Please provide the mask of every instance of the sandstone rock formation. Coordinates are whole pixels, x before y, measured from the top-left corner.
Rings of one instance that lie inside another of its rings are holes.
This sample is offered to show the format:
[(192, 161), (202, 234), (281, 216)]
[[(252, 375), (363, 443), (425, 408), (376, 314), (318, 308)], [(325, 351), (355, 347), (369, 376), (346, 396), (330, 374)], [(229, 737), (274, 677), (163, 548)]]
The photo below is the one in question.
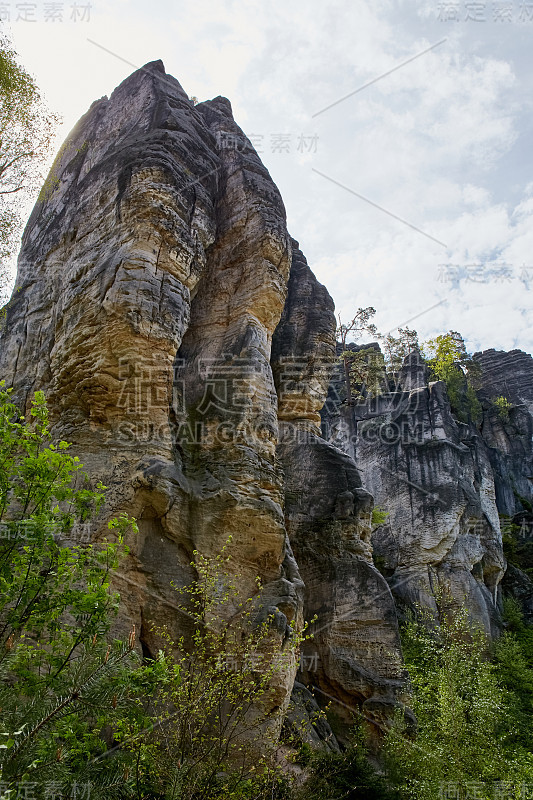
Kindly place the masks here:
[(336, 705), (337, 717), (350, 719), (349, 709), (356, 697), (366, 718), (389, 716), (404, 687), (399, 631), (393, 598), (386, 582), (373, 564), (370, 540), (373, 499), (363, 486), (352, 458), (320, 437), (318, 412), (323, 405), (335, 352), (333, 304), (323, 287), (317, 286), (301, 252), (295, 249), (286, 305), (274, 337), (272, 357), (274, 375), (279, 397), (280, 441), (278, 450), (285, 475), (285, 513), (289, 535), (304, 584), (304, 604), (307, 619), (318, 618), (313, 628), (314, 638), (303, 647), (301, 673), (305, 683), (313, 685), (323, 700), (338, 699), (346, 705)]
[[(26, 411), (37, 388), (46, 392), (55, 437), (71, 441), (90, 478), (109, 487), (100, 517), (78, 535), (102, 538), (108, 519), (123, 511), (139, 519), (140, 534), (130, 540), (130, 557), (115, 581), (122, 598), (117, 632), (126, 633), (135, 624), (142, 652), (149, 657), (156, 646), (151, 623), (165, 624), (175, 636), (187, 636), (190, 624), (174, 591), (195, 578), (194, 553), (215, 557), (227, 543), (229, 579), (237, 584), (240, 597), (256, 595), (258, 611), (273, 618), (272, 639), (282, 652), (294, 627), (313, 619), (313, 636), (276, 681), (271, 710), (278, 726), (294, 686), (294, 704), (285, 726), (294, 732), (300, 714), (308, 719), (310, 730), (300, 740), (336, 749), (334, 733), (317, 716), (318, 705), (334, 701), (339, 735), (355, 711), (379, 727), (402, 701), (405, 687), (397, 612), (420, 603), (436, 612), (436, 594), (445, 586), (489, 634), (498, 631), (501, 578), (505, 569), (498, 512), (515, 521), (532, 499), (532, 358), (521, 352), (476, 354), (484, 373), (484, 415), (481, 429), (454, 419), (443, 383), (430, 381), (427, 367), (412, 353), (388, 389), (352, 406), (343, 401), (343, 374), (337, 368), (333, 303), (288, 232), (282, 200), (265, 167), (233, 117), (225, 97), (195, 105), (159, 61), (136, 71), (108, 97), (94, 103), (62, 147), (29, 221), (23, 238), (17, 281), (0, 336), (0, 376), (15, 388), (15, 400)], [(532, 595), (525, 572), (509, 572), (509, 584), (529, 614)], [(506, 419), (489, 401), (503, 394), (514, 404)], [(374, 502), (389, 514), (378, 526), (373, 518)]]
[[(140, 535), (129, 542), (132, 554), (115, 583), (121, 594), (120, 632), (135, 624), (145, 656), (154, 651), (151, 623), (166, 624), (174, 635), (187, 634), (188, 622), (171, 585), (182, 586), (194, 578), (193, 553), (215, 556), (229, 540), (230, 569), (243, 596), (256, 592), (256, 575), (262, 580), (261, 608), (274, 616), (273, 636), (282, 650), (294, 625), (317, 613), (317, 638), (302, 664), (302, 677), (349, 708), (366, 703), (370, 719), (397, 702), (403, 679), (396, 615), (389, 587), (372, 563), (370, 541), (371, 496), (364, 490), (352, 459), (320, 437), (319, 422), (335, 348), (333, 305), (288, 234), (282, 198), (247, 138), (233, 120), (230, 104), (224, 97), (195, 106), (159, 61), (136, 71), (108, 97), (95, 102), (76, 126), (58, 156), (29, 221), (23, 239), (17, 281), (0, 340), (0, 375), (14, 388), (16, 401), (26, 410), (36, 389), (46, 391), (55, 436), (72, 442), (91, 479), (109, 486), (105, 508), (88, 533), (95, 539), (105, 534), (107, 519), (123, 511), (139, 519)], [(272, 710), (286, 709), (298, 664), (291, 663), (276, 684)]]
[(425, 365), (415, 353), (408, 357), (398, 376), (394, 392), (366, 397), (351, 407), (341, 401), (342, 381), (340, 374), (333, 383), (323, 415), (326, 435), (354, 457), (365, 487), (371, 492), (377, 505), (387, 513), (386, 521), (378, 526), (372, 537), (374, 557), (402, 608), (426, 607), (437, 613), (436, 595), (439, 589), (450, 591), (458, 603), (466, 602), (472, 617), (489, 633), (496, 633), (498, 626), (498, 588), (505, 569), (493, 473), (487, 447), (475, 427), (459, 423), (453, 418), (444, 384), (440, 382), (429, 383)]
[[(533, 541), (533, 357), (519, 350), (514, 350), (508, 353), (488, 349), (474, 356), (482, 368), (482, 389), (479, 394), (483, 401), (484, 411), (481, 432), (487, 446), (494, 477), (498, 510), (504, 521), (504, 528), (511, 550), (509, 557), (515, 563), (509, 563), (502, 584), (504, 592), (514, 598), (520, 605), (527, 621), (533, 622), (533, 583), (531, 577)], [(499, 409), (490, 401), (502, 396), (515, 405), (505, 410)]]
[(520, 350), (514, 350), (507, 352), (490, 349), (474, 354), (474, 358), (481, 366), (483, 378), (483, 388), (487, 395), (493, 399), (501, 395), (516, 404), (525, 404), (533, 414), (533, 356)]
[[(485, 411), (482, 427), (482, 435), (488, 447), (495, 478), (497, 504), (501, 514), (511, 516), (523, 510), (520, 496), (530, 503), (533, 499), (533, 357), (519, 350), (507, 352), (488, 350), (474, 355), (482, 370), (482, 396), (485, 401)], [(489, 402), (503, 396), (515, 406), (506, 414), (500, 412)]]

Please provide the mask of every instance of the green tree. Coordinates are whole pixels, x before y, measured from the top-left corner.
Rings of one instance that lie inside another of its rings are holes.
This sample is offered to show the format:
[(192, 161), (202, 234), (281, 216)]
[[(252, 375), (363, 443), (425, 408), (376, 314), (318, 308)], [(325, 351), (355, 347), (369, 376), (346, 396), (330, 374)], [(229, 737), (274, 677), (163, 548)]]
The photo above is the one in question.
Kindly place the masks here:
[(229, 560), (224, 548), (219, 556), (209, 559), (195, 551), (193, 564), (198, 577), (190, 586), (180, 590), (180, 603), (191, 624), (190, 640), (173, 641), (164, 630), (154, 630), (161, 640), (161, 649), (153, 660), (139, 669), (133, 678), (143, 690), (138, 692), (139, 720), (149, 717), (152, 726), (141, 732), (137, 721), (125, 723), (119, 737), (137, 756), (136, 779), (148, 795), (180, 799), (218, 797), (273, 797), (286, 783), (275, 757), (284, 709), (279, 704), (279, 689), (296, 663), (297, 651), (304, 634), (291, 628), (282, 640), (275, 630), (275, 622), (280, 622), (275, 613), (265, 613), (261, 599), (261, 585), (257, 580), (257, 595), (243, 599), (238, 588), (239, 576), (228, 580)]
[(384, 334), (378, 334), (378, 338), (382, 349), (386, 366), (388, 372), (393, 373), (400, 369), (406, 357), (412, 352), (419, 349), (418, 335), (416, 330), (412, 330), (406, 326), (405, 328), (398, 328), (398, 336), (393, 336), (392, 333)]
[(505, 786), (508, 797), (523, 798), (522, 787), (533, 779), (533, 756), (516, 741), (517, 721), (513, 715), (512, 698), (499, 679), (498, 668), (488, 660), (489, 644), (483, 634), (472, 628), (465, 608), (457, 608), (450, 598), (443, 594), (438, 599), (441, 612), (438, 626), (434, 617), (420, 610), (418, 620), (412, 617), (403, 630), (404, 655), (411, 682), (410, 704), (419, 722), (415, 739), (404, 730), (403, 720), (398, 719), (387, 738), (385, 750), (389, 774), (402, 793), (402, 797), (420, 800), (437, 800), (448, 787), (463, 799), (476, 787), (477, 797), (492, 800), (499, 786)]
[(343, 358), (345, 373), (345, 380), (349, 380), (346, 376), (347, 370), (349, 378), (351, 399), (370, 395), (375, 396), (387, 391), (386, 370), (384, 359), (380, 350), (376, 347), (367, 347), (363, 346), (356, 350), (349, 349), (343, 353)]
[(368, 758), (364, 729), (355, 722), (351, 741), (348, 747), (339, 752), (331, 753), (316, 753), (311, 755), (309, 767), (310, 776), (296, 796), (300, 800), (351, 800), (402, 800), (398, 789), (391, 787), (385, 777), (379, 774)]
[(373, 348), (365, 348), (354, 350), (349, 348), (348, 337), (354, 342), (362, 336), (365, 332), (373, 336), (377, 335), (377, 327), (370, 321), (377, 311), (372, 307), (366, 308), (360, 308), (349, 323), (343, 323), (339, 314), (339, 323), (336, 333), (336, 337), (340, 344), (339, 360), (343, 368), (346, 393), (346, 402), (351, 405), (356, 397), (361, 394), (363, 389), (367, 387), (376, 394), (384, 371), (382, 354)]
[(43, 181), (43, 171), (50, 154), (58, 118), (48, 110), (34, 80), (19, 62), (18, 57), (5, 35), (0, 34), (0, 266), (0, 285), (7, 280), (6, 260), (15, 252), (22, 225), (21, 213), (30, 196), (37, 191)]
[(43, 796), (49, 781), (61, 797), (69, 797), (74, 782), (90, 782), (94, 791), (98, 785), (106, 797), (123, 792), (122, 754), (107, 762), (106, 770), (99, 769), (95, 760), (108, 749), (101, 731), (130, 706), (127, 678), (135, 634), (125, 643), (108, 641), (109, 624), (117, 608), (118, 596), (110, 590), (110, 576), (124, 550), (122, 543), (123, 532), (135, 522), (124, 516), (109, 523), (111, 541), (96, 545), (70, 542), (75, 524), (86, 521), (97, 512), (103, 500), (103, 485), (93, 491), (88, 487), (77, 458), (70, 455), (67, 442), (53, 443), (50, 435), (47, 408), (42, 393), (36, 392), (28, 421), (21, 417), (4, 384), (0, 381), (0, 709), (0, 781), (6, 791), (16, 794), (22, 784), (31, 784), (37, 796)]
[(452, 410), (460, 421), (464, 422), (480, 420), (482, 411), (481, 406), (476, 394), (478, 388), (481, 371), (480, 366), (467, 351), (463, 337), (456, 331), (449, 331), (425, 342), (421, 349), (435, 380), (445, 381)]

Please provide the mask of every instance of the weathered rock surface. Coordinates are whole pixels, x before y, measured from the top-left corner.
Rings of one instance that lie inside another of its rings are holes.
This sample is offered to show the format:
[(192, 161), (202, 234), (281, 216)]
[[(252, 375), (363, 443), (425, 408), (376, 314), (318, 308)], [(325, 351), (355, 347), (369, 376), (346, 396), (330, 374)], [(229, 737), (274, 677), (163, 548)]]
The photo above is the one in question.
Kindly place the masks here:
[(523, 404), (510, 409), (503, 418), (496, 407), (489, 405), (485, 405), (481, 430), (482, 436), (487, 448), (494, 476), (497, 506), (500, 514), (511, 517), (524, 509), (521, 497), (527, 503), (533, 502), (533, 418)]
[[(76, 126), (59, 155), (25, 230), (16, 285), (0, 340), (0, 373), (15, 390), (16, 401), (26, 410), (36, 389), (46, 391), (55, 436), (72, 442), (91, 479), (109, 486), (105, 508), (89, 532), (94, 539), (104, 535), (107, 519), (123, 511), (139, 519), (140, 535), (130, 541), (131, 554), (116, 582), (122, 598), (118, 632), (126, 633), (135, 623), (145, 655), (154, 651), (151, 623), (166, 624), (174, 635), (187, 634), (188, 624), (171, 585), (182, 586), (194, 578), (193, 551), (215, 556), (230, 538), (230, 568), (242, 596), (256, 592), (255, 576), (261, 577), (263, 612), (274, 614), (273, 635), (281, 649), (290, 633), (288, 624), (319, 613), (316, 645), (304, 655), (319, 658), (316, 672), (303, 660), (302, 676), (349, 707), (374, 699), (374, 706), (394, 703), (403, 681), (396, 616), (389, 588), (372, 564), (370, 541), (371, 501), (350, 458), (320, 438), (319, 423), (335, 347), (333, 303), (288, 235), (282, 198), (247, 138), (233, 120), (229, 102), (224, 97), (194, 106), (176, 80), (166, 74), (162, 62), (154, 62), (135, 72), (108, 97), (97, 101)], [(273, 708), (287, 708), (297, 666), (294, 662), (276, 682)]]
[(286, 305), (273, 340), (272, 364), (279, 398), (280, 437), (278, 451), (285, 475), (285, 513), (287, 529), (304, 584), (304, 605), (307, 619), (318, 618), (312, 629), (314, 638), (303, 646), (300, 670), (305, 684), (314, 686), (319, 700), (342, 700), (335, 710), (337, 716), (350, 720), (350, 709), (361, 705), (366, 718), (374, 718), (373, 707), (391, 711), (404, 687), (405, 675), (403, 670), (397, 618), (393, 598), (385, 580), (373, 564), (370, 540), (373, 499), (363, 486), (352, 458), (319, 436), (318, 413), (326, 393), (335, 351), (333, 304), (323, 287), (317, 286), (300, 251), (295, 249)]
[[(508, 517), (524, 510), (520, 497), (531, 503), (533, 498), (533, 358), (519, 349), (508, 352), (488, 350), (474, 355), (476, 360), (481, 366), (482, 396), (484, 408), (482, 435), (488, 447), (495, 478), (496, 496), (499, 512)], [(507, 413), (495, 408), (491, 401), (502, 396), (515, 405)]]
[(458, 603), (466, 602), (472, 617), (489, 633), (497, 630), (498, 587), (505, 569), (493, 474), (486, 445), (474, 427), (457, 423), (452, 415), (444, 384), (440, 382), (429, 383), (424, 365), (412, 353), (397, 377), (397, 391), (368, 397), (351, 406), (341, 401), (342, 390), (340, 373), (331, 386), (324, 414), (324, 432), (354, 457), (365, 487), (373, 494), (377, 506), (387, 513), (386, 521), (378, 526), (372, 537), (374, 556), (400, 605), (412, 608), (419, 604), (437, 613), (435, 596), (440, 588), (450, 591)]
[(291, 743), (310, 744), (314, 749), (336, 751), (340, 749), (335, 736), (322, 710), (309, 690), (301, 683), (295, 681), (291, 697), (291, 701), (284, 725), (284, 734)]
[[(493, 472), (498, 510), (504, 521), (504, 529), (506, 533), (509, 562), (502, 584), (504, 594), (513, 597), (521, 606), (526, 621), (533, 622), (533, 581), (520, 567), (532, 568), (531, 554), (533, 547), (533, 412), (533, 358), (519, 349), (508, 352), (488, 350), (476, 354), (475, 358), (481, 366), (481, 378), (482, 388), (478, 394), (483, 404), (483, 418), (480, 431), (486, 444)], [(502, 396), (515, 405), (508, 408), (498, 408), (493, 401)]]
[[(120, 620), (124, 630), (135, 624), (146, 653), (151, 650), (150, 622), (166, 623), (175, 635), (188, 629), (170, 581), (179, 586), (192, 580), (193, 549), (214, 556), (232, 536), (229, 552), (241, 594), (254, 594), (257, 574), (265, 586), (263, 600), (275, 613), (280, 648), (286, 635), (287, 622), (302, 616), (301, 581), (288, 547), (282, 508), (282, 480), (275, 454), (277, 435), (276, 397), (269, 363), (271, 339), (283, 308), (292, 256), (282, 199), (252, 147), (233, 120), (229, 102), (222, 98), (195, 107), (176, 80), (166, 75), (161, 62), (153, 62), (131, 76), (108, 98), (98, 101), (80, 121), (61, 152), (26, 228), (15, 289), (1, 343), (1, 370), (24, 408), (34, 389), (46, 390), (56, 436), (72, 441), (92, 480), (102, 480), (109, 489), (106, 507), (93, 536), (103, 533), (106, 519), (123, 511), (138, 518), (140, 530), (124, 573), (116, 578), (122, 601)], [(288, 702), (295, 664), (278, 684), (277, 705)]]
[(474, 358), (480, 365), (482, 369), (482, 379), (483, 389), (492, 400), (502, 396), (516, 404), (525, 404), (530, 412), (533, 413), (533, 356), (517, 349), (507, 352), (490, 349), (474, 354)]
[[(314, 276), (296, 242), (288, 234), (282, 198), (249, 141), (235, 122), (225, 97), (195, 105), (159, 61), (133, 73), (110, 97), (95, 102), (62, 147), (24, 233), (16, 285), (0, 338), (0, 376), (15, 388), (15, 399), (25, 411), (36, 389), (46, 391), (55, 437), (71, 441), (91, 480), (109, 486), (105, 507), (83, 536), (103, 537), (108, 519), (124, 511), (138, 519), (141, 533), (130, 541), (130, 557), (115, 580), (122, 599), (117, 632), (124, 634), (135, 624), (143, 654), (150, 655), (156, 646), (151, 623), (167, 625), (173, 635), (187, 635), (190, 624), (171, 585), (182, 586), (194, 579), (194, 552), (215, 557), (228, 541), (229, 574), (242, 597), (257, 593), (256, 575), (263, 585), (257, 603), (273, 618), (272, 639), (283, 650), (293, 625), (316, 616), (312, 638), (276, 681), (272, 710), (287, 709), (296, 673), (299, 679), (287, 725), (292, 731), (301, 713), (310, 723), (307, 741), (337, 747), (328, 726), (317, 720), (318, 706), (333, 700), (341, 728), (355, 712), (380, 726), (402, 702), (405, 685), (396, 609), (420, 603), (435, 611), (437, 589), (447, 587), (489, 633), (497, 630), (500, 581), (505, 570), (498, 513), (517, 518), (532, 497), (532, 358), (523, 353), (481, 352), (485, 399), (504, 394), (515, 404), (506, 420), (486, 400), (481, 430), (454, 420), (443, 383), (430, 383), (427, 369), (414, 353), (384, 392), (348, 407), (336, 362), (335, 323), (332, 298)], [(506, 579), (527, 612), (532, 601), (526, 574), (517, 570)], [(377, 528), (371, 519), (374, 501), (389, 514)]]

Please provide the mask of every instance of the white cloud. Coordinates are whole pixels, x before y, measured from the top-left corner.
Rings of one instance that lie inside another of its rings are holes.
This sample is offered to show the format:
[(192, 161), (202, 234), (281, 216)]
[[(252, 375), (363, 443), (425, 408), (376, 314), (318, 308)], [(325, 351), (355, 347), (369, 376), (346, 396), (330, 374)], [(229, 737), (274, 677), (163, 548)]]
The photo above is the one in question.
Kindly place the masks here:
[[(533, 347), (532, 292), (517, 276), (530, 257), (533, 241), (533, 192), (523, 160), (529, 149), (523, 143), (531, 103), (530, 44), (533, 26), (442, 24), (437, 21), (437, 1), (333, 0), (326, 4), (313, 0), (180, 0), (177, 4), (161, 0), (148, 6), (137, 0), (112, 0), (103, 6), (94, 3), (91, 24), (13, 25), (15, 45), (49, 97), (52, 106), (64, 114), (68, 130), (96, 97), (109, 93), (133, 68), (86, 41), (88, 36), (136, 65), (159, 57), (189, 93), (204, 99), (222, 93), (230, 98), (237, 121), (248, 132), (263, 136), (263, 158), (284, 197), (291, 229), (320, 279), (327, 285), (344, 317), (358, 306), (373, 305), (379, 308), (379, 326), (388, 330), (447, 298), (447, 302), (412, 323), (425, 337), (454, 327), (464, 333), (472, 347)], [(444, 283), (438, 280), (439, 264), (511, 263), (517, 275), (510, 281)], [(317, 117), (313, 114), (446, 37), (445, 42)], [(311, 171), (314, 167), (445, 244), (446, 248)], [(283, 132), (291, 136), (291, 153), (271, 153), (271, 135)], [(300, 134), (319, 136), (316, 153), (301, 153), (295, 148)]]

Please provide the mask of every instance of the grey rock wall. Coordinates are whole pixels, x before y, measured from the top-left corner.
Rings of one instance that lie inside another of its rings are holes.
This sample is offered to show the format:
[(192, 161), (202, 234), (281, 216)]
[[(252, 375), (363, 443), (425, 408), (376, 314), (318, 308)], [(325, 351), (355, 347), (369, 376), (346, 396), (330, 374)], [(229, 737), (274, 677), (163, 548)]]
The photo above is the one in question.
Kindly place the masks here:
[(342, 379), (339, 372), (332, 383), (323, 415), (325, 435), (353, 456), (366, 489), (373, 495), (376, 505), (387, 514), (386, 520), (374, 529), (372, 540), (375, 561), (385, 576), (401, 609), (422, 606), (437, 614), (436, 598), (440, 591), (451, 592), (457, 603), (466, 603), (472, 618), (490, 634), (498, 631), (499, 585), (505, 569), (493, 471), (488, 449), (479, 431), (473, 426), (457, 422), (453, 417), (444, 383), (429, 381), (427, 370), (417, 354), (411, 354), (396, 379), (395, 391), (363, 398), (350, 407), (342, 399)]
[(229, 570), (243, 597), (257, 592), (256, 575), (263, 586), (258, 602), (274, 617), (273, 640), (283, 650), (292, 625), (319, 614), (317, 642), (276, 681), (272, 710), (286, 710), (296, 673), (351, 708), (377, 697), (382, 704), (394, 703), (403, 681), (397, 624), (390, 588), (372, 565), (370, 539), (371, 496), (363, 488), (353, 461), (320, 437), (320, 409), (324, 402), (335, 349), (333, 304), (288, 233), (282, 200), (265, 167), (232, 116), (230, 102), (223, 97), (195, 106), (160, 62), (152, 62), (130, 76), (110, 96), (94, 103), (62, 147), (24, 233), (16, 284), (0, 339), (0, 373), (14, 389), (16, 402), (26, 411), (36, 389), (46, 391), (55, 437), (71, 441), (92, 482), (100, 480), (109, 488), (101, 515), (83, 534), (96, 540), (105, 534), (107, 520), (123, 511), (138, 518), (140, 533), (129, 541), (130, 557), (114, 580), (122, 598), (117, 632), (140, 631), (139, 648), (147, 655), (155, 650), (152, 623), (167, 625), (174, 636), (187, 635), (188, 621), (170, 584), (180, 587), (194, 579), (194, 551), (214, 557), (231, 538)]

